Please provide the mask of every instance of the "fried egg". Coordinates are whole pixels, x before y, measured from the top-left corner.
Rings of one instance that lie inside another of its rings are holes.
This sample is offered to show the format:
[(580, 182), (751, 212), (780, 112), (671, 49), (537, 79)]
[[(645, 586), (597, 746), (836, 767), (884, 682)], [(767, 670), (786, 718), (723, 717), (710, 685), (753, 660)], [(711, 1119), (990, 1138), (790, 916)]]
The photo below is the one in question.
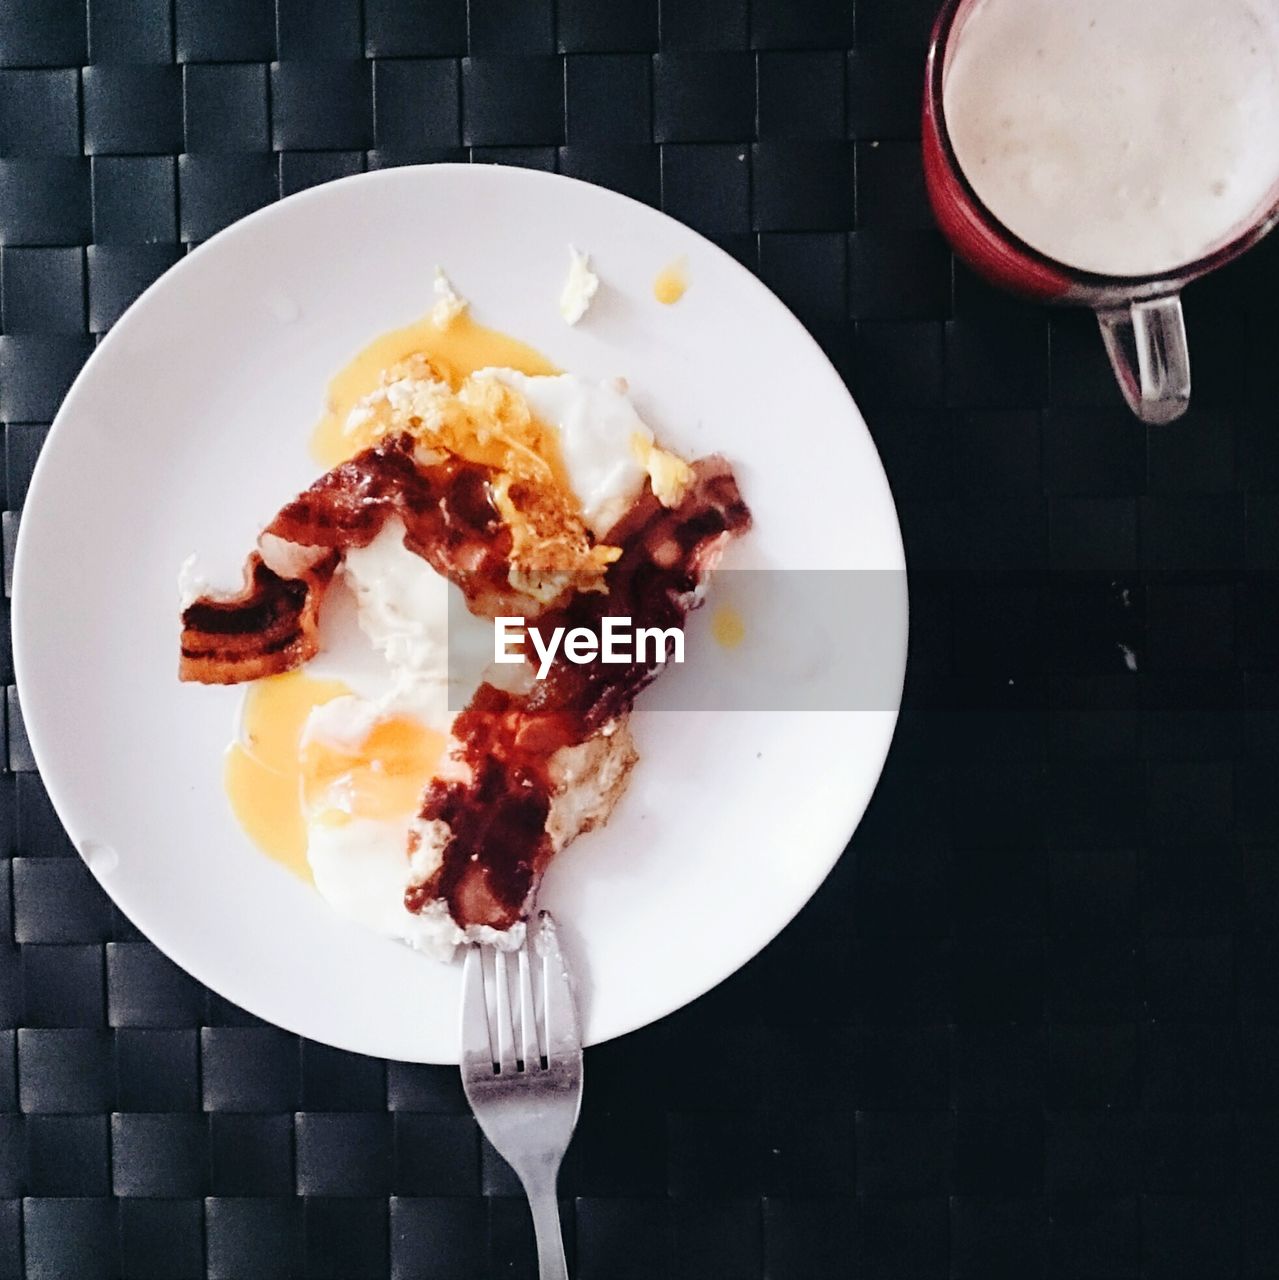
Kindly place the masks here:
[(375, 701), (349, 694), (324, 703), (312, 711), (300, 736), (300, 801), (307, 834), (307, 861), (318, 892), (342, 915), (370, 929), (428, 951), (451, 949), (457, 939), (441, 935), (437, 921), (410, 913), (404, 906), (404, 893), (414, 873), (407, 836), (420, 806), (422, 792), (435, 774), (447, 741), (447, 724), (439, 725), (434, 685), (424, 688), (409, 678)]
[[(331, 907), (358, 924), (436, 955), (447, 956), (463, 936), (440, 903), (417, 915), (404, 907), (405, 890), (427, 877), (440, 853), (429, 841), (410, 841), (424, 791), (442, 763), (454, 713), (466, 704), (492, 658), (492, 624), (468, 614), (461, 592), (404, 545), (404, 525), (392, 519), (367, 546), (347, 551), (340, 571), (354, 623), (313, 662), (310, 674), (295, 672), (256, 683), (246, 697), (241, 735), (228, 760), (227, 785), (240, 822), (262, 847), (311, 878)], [(641, 492), (647, 478), (662, 501), (677, 501), (686, 467), (678, 458), (658, 448), (619, 380), (597, 382), (572, 375), (531, 375), (508, 368), (482, 368), (458, 392), (432, 378), (395, 378), (353, 411), (356, 435), (405, 429), (409, 417), (422, 439), (460, 403), (460, 415), (477, 433), (470, 447), (520, 449), (532, 442), (549, 460), (540, 482), (555, 487), (595, 538), (601, 538)], [(504, 417), (486, 437), (481, 408), (500, 403)], [(483, 391), (496, 384), (506, 389), (497, 397)]]

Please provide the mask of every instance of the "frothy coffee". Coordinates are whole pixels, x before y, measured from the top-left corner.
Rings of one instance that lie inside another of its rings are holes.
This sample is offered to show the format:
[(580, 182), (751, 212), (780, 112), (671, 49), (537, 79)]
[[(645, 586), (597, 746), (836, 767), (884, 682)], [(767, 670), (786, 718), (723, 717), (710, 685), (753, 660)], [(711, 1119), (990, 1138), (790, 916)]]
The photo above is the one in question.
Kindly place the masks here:
[(959, 17), (945, 70), (944, 99), (947, 126), (960, 167), (983, 203), (1011, 231), (1040, 252), (1077, 269), (1106, 275), (1139, 276), (1168, 273), (1228, 243), (1279, 195), (1279, 7), (1270, 0), (978, 0)]

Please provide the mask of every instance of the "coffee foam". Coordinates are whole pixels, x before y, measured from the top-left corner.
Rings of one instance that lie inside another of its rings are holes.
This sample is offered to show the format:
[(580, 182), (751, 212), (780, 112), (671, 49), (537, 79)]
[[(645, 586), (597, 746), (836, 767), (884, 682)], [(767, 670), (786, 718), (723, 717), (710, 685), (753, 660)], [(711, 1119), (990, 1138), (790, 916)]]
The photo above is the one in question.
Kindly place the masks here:
[(1106, 275), (1143, 276), (1170, 272), (1228, 243), (1279, 196), (1279, 14), (1269, 0), (978, 0), (958, 18), (943, 78), (946, 124), (961, 168), (984, 205), (1010, 230), (1041, 253), (1077, 269)]

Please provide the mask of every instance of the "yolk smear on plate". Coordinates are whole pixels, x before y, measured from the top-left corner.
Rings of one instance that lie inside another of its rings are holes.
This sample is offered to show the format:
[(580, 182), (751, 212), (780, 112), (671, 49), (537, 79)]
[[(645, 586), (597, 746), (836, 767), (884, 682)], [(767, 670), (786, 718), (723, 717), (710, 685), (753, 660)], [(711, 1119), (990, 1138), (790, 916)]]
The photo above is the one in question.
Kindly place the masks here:
[(465, 311), (440, 328), (429, 314), (414, 323), (375, 338), (335, 375), (329, 385), (325, 412), (312, 437), (312, 455), (326, 467), (333, 467), (360, 450), (361, 441), (344, 433), (345, 424), (356, 403), (378, 388), (383, 371), (416, 355), (424, 355), (457, 390), (468, 375), (486, 367), (508, 367), (531, 376), (558, 374), (560, 370), (533, 348), (508, 335), (479, 325)]
[(728, 605), (719, 605), (713, 613), (711, 620), (712, 635), (718, 644), (725, 649), (734, 649), (740, 646), (745, 637), (745, 623), (740, 613)]
[(410, 818), (419, 810), (424, 789), (433, 776), (444, 751), (445, 737), (408, 715), (392, 715), (376, 721), (360, 742), (343, 744), (312, 740), (303, 745), (300, 764), (305, 808), (326, 825), (342, 825), (354, 818), (384, 821)]
[(688, 269), (686, 259), (680, 258), (664, 267), (654, 280), (653, 293), (658, 302), (669, 306), (677, 302), (684, 296), (689, 284)]
[(315, 680), (297, 671), (257, 680), (246, 693), (240, 739), (229, 748), (225, 759), (224, 783), (236, 820), (259, 848), (302, 878), (311, 879), (306, 857), (307, 836), (301, 803), (302, 778), (300, 748), (301, 731), (313, 708), (352, 691), (338, 680)]

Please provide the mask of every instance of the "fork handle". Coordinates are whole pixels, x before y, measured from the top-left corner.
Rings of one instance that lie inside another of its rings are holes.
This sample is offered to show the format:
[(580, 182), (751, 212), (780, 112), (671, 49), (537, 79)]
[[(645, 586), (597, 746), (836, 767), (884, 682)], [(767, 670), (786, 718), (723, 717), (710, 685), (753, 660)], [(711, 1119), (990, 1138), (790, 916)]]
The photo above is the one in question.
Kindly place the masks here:
[(540, 1280), (568, 1280), (568, 1272), (563, 1243), (554, 1175), (548, 1184), (526, 1185), (525, 1189), (529, 1202), (533, 1220), (537, 1248)]

